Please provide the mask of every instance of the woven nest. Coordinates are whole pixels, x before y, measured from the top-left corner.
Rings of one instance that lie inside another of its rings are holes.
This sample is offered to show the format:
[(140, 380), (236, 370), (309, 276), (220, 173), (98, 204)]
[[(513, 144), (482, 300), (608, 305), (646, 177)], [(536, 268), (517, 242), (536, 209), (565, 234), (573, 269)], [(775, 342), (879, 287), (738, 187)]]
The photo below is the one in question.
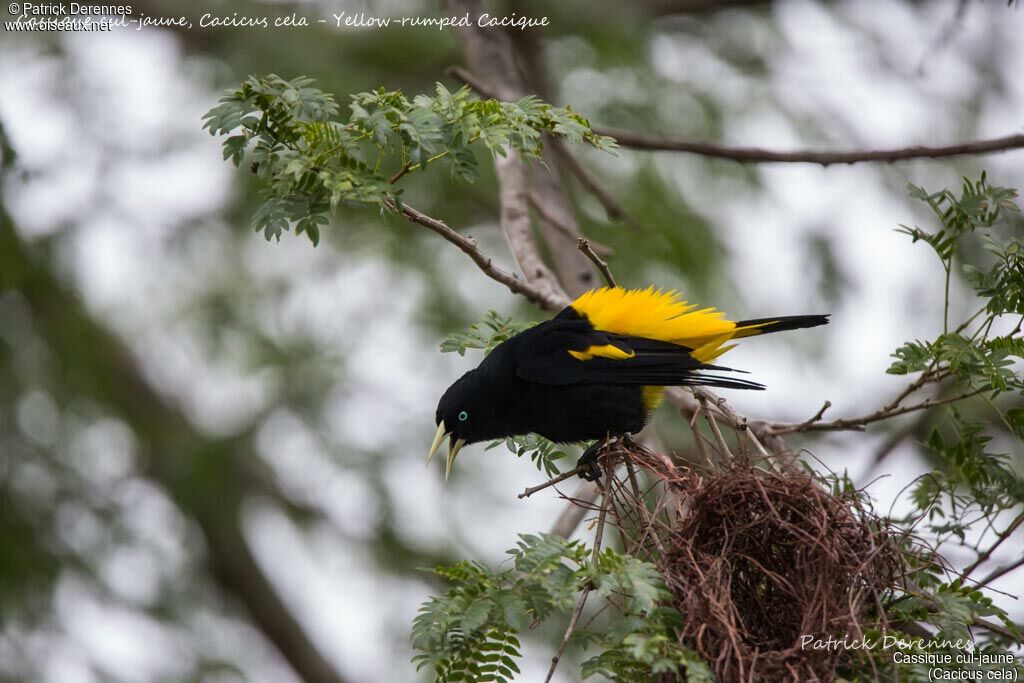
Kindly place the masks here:
[(804, 473), (774, 474), (747, 464), (736, 465), (722, 473), (704, 476), (680, 471), (649, 452), (633, 461), (656, 474), (681, 498), (677, 521), (663, 538), (659, 568), (673, 594), (676, 607), (686, 618), (679, 640), (708, 660), (719, 681), (780, 681), (835, 680), (836, 670), (847, 653), (841, 648), (814, 649), (801, 647), (801, 636), (857, 639), (863, 634), (862, 622), (869, 618), (876, 627), (881, 596), (894, 585), (899, 570), (892, 540), (884, 526), (865, 508), (859, 494), (835, 495)]

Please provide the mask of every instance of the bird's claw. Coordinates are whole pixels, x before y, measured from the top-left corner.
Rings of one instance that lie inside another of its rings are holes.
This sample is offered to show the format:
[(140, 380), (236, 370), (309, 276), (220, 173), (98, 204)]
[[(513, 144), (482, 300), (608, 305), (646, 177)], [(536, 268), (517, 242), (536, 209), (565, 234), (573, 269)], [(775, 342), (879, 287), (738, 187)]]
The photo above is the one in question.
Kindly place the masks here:
[(587, 467), (578, 474), (583, 480), (594, 482), (600, 480), (601, 474), (601, 468), (598, 462), (598, 456), (606, 443), (603, 441), (597, 441), (585, 450), (577, 462), (577, 467)]

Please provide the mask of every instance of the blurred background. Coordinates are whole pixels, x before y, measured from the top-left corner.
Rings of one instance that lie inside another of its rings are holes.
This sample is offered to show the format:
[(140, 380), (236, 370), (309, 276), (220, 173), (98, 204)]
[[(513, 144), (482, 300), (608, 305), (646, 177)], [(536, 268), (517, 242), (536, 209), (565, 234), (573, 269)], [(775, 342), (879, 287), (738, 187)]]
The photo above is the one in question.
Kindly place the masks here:
[[(515, 495), (546, 477), (502, 449), (467, 448), (447, 485), (441, 467), (423, 469), (440, 393), (480, 357), (438, 353), (439, 343), (491, 309), (530, 320), (542, 317), (431, 232), (372, 210), (341, 210), (315, 249), (303, 235), (269, 243), (248, 227), (257, 203), (255, 177), (222, 161), (220, 143), (201, 130), (201, 115), (248, 74), (308, 75), (346, 106), (348, 94), (382, 86), (412, 94), (459, 85), (444, 70), (466, 62), (457, 32), (432, 28), (201, 28), (189, 30), (142, 29), (88, 34), (4, 33), (0, 39), (0, 545), (0, 680), (57, 683), (197, 681), (414, 682), (408, 632), (419, 603), (444, 588), (419, 568), (470, 557), (498, 565), (518, 534), (547, 530), (564, 505), (552, 490), (522, 501)], [(494, 13), (549, 17), (550, 27), (514, 33), (512, 40), (555, 105), (569, 104), (599, 124), (769, 149), (862, 149), (947, 144), (1019, 133), (1024, 123), (1024, 11), (1001, 0), (848, 2), (708, 0), (562, 1), (495, 5)], [(831, 399), (831, 416), (859, 415), (889, 401), (906, 380), (883, 374), (896, 345), (942, 331), (942, 270), (930, 251), (893, 231), (900, 223), (929, 226), (929, 217), (905, 194), (907, 181), (937, 190), (986, 169), (994, 185), (1024, 187), (1024, 154), (821, 168), (810, 164), (743, 165), (686, 154), (621, 150), (615, 156), (580, 149), (577, 156), (643, 229), (610, 218), (592, 194), (568, 179), (574, 214), (585, 234), (615, 251), (609, 260), (621, 285), (673, 287), (739, 318), (831, 311), (830, 327), (747, 343), (731, 353), (729, 366), (751, 370), (768, 391), (728, 395), (734, 406), (752, 417), (799, 422)], [(911, 432), (880, 460), (875, 456), (890, 437), (884, 426), (864, 433), (832, 434), (797, 442), (830, 468), (848, 470), (886, 511), (928, 462)], [(442, 170), (409, 177), (408, 203), (473, 237), (506, 269), (515, 267), (499, 229), (494, 175), (489, 169), (476, 185), (454, 185)], [(154, 16), (302, 15), (322, 19), (343, 11), (383, 16), (437, 15), (434, 3), (398, 0), (353, 3), (143, 0), (132, 10)], [(527, 642), (523, 681), (542, 678), (556, 633), (542, 630)], [(684, 427), (668, 406), (650, 430), (669, 450), (684, 440)], [(956, 284), (951, 320), (977, 308), (969, 290)], [(1019, 555), (1021, 546), (1006, 542), (994, 559)], [(13, 290), (3, 272), (20, 274)]]

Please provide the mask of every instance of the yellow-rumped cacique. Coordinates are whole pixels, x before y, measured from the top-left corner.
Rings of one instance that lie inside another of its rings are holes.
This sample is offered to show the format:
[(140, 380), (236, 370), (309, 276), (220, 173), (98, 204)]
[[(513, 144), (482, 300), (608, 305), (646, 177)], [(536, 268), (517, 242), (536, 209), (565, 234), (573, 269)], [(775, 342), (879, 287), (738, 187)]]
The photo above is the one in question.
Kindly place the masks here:
[(478, 366), (454, 382), (441, 397), (436, 412), (437, 432), (428, 455), (428, 464), (447, 436), (449, 443), (446, 478), (458, 453), (465, 444), (534, 433), (554, 442), (580, 442), (639, 432), (653, 414), (666, 386), (705, 386), (732, 389), (765, 389), (762, 384), (726, 374), (738, 371), (710, 363), (736, 345), (730, 341), (751, 336), (827, 324), (829, 315), (803, 315), (731, 321), (714, 308), (700, 308), (684, 301), (676, 291), (606, 287), (586, 292), (552, 318), (515, 335), (495, 347)]

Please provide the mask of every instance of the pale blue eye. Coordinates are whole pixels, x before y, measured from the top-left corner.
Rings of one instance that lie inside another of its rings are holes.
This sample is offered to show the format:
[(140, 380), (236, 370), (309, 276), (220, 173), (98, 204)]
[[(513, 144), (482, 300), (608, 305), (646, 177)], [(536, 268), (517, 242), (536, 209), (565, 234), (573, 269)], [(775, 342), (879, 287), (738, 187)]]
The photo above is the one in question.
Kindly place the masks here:
[(459, 421), (463, 422), (467, 420), (468, 418), (468, 412), (466, 411), (461, 411), (458, 416)]

